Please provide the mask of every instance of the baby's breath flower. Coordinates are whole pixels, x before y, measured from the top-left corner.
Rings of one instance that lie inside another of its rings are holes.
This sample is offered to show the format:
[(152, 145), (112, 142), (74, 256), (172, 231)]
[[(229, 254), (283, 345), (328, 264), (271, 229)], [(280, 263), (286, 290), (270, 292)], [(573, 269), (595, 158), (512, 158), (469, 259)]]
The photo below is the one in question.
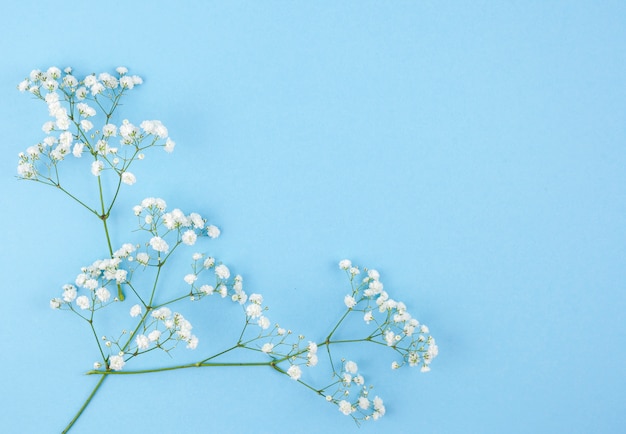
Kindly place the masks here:
[(206, 294), (207, 295), (211, 295), (214, 291), (214, 290), (213, 286), (205, 284), (200, 287), (200, 291)]
[(91, 173), (95, 176), (100, 176), (101, 173), (104, 167), (104, 165), (102, 161), (96, 160), (98, 161), (94, 161), (91, 166)]
[(185, 232), (182, 236), (182, 242), (187, 245), (194, 245), (197, 239), (197, 235), (196, 235), (195, 231), (190, 229)]
[(135, 340), (138, 349), (141, 350), (145, 350), (149, 347), (149, 343), (150, 341), (148, 337), (142, 334), (138, 334)]
[(136, 257), (137, 262), (138, 262), (143, 265), (147, 265), (150, 259), (148, 254), (143, 252), (141, 252), (137, 254)]
[(167, 242), (160, 237), (156, 236), (152, 237), (149, 243), (152, 248), (156, 251), (161, 252), (166, 252), (169, 250), (169, 246)]
[(140, 305), (138, 304), (136, 304), (132, 306), (130, 310), (130, 316), (132, 317), (136, 317), (142, 314), (142, 309)]
[(358, 367), (356, 363), (352, 361), (349, 361), (345, 363), (345, 368), (344, 366), (345, 371), (352, 374), (356, 374), (357, 370), (358, 372)]
[(246, 308), (246, 315), (250, 317), (251, 318), (257, 318), (261, 316), (262, 314), (262, 308), (259, 304), (251, 303), (253, 304), (249, 304)]
[(128, 185), (132, 185), (136, 182), (136, 178), (134, 174), (130, 172), (123, 172), (121, 176), (121, 178), (122, 182)]
[(218, 265), (215, 269), (215, 273), (218, 278), (223, 279), (228, 279), (230, 276), (230, 272), (227, 266), (222, 264)]
[(124, 360), (123, 355), (114, 355), (109, 358), (109, 367), (111, 370), (118, 371), (122, 370), (125, 364)]
[(191, 349), (193, 350), (197, 348), (199, 341), (199, 339), (194, 335), (192, 335), (187, 342), (187, 344), (186, 348)]
[(341, 400), (338, 404), (339, 411), (340, 411), (345, 415), (350, 415), (354, 410), (352, 407), (351, 403), (345, 400)]
[(362, 396), (358, 398), (358, 404), (361, 409), (366, 410), (369, 408), (370, 404), (370, 402), (366, 397)]
[(211, 225), (207, 227), (207, 235), (211, 238), (215, 239), (215, 238), (219, 237), (220, 233), (220, 229), (213, 225)]
[(357, 304), (355, 298), (350, 295), (346, 295), (344, 299), (344, 302), (346, 306), (350, 309), (351, 309)]
[(295, 380), (299, 380), (301, 377), (302, 373), (301, 368), (297, 365), (292, 365), (288, 368), (287, 373), (291, 379)]
[(175, 142), (169, 138), (167, 138), (164, 148), (165, 151), (169, 153), (173, 152), (175, 146)]
[(270, 325), (270, 321), (267, 317), (263, 316), (261, 316), (258, 320), (258, 322), (257, 323), (260, 328), (264, 330), (268, 329)]
[(76, 303), (80, 309), (84, 310), (89, 309), (90, 305), (90, 302), (88, 297), (83, 295), (84, 296), (80, 296), (76, 299)]
[(107, 302), (110, 298), (110, 293), (107, 288), (101, 287), (96, 290), (96, 295), (99, 301), (103, 303)]

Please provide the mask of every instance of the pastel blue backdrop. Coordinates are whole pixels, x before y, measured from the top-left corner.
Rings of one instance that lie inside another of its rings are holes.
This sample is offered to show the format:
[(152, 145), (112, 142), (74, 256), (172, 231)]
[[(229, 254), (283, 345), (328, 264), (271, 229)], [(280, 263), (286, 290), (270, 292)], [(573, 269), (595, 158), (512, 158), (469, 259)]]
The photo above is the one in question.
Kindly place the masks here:
[[(97, 357), (87, 329), (74, 316), (50, 310), (48, 302), (81, 267), (106, 253), (98, 222), (52, 188), (15, 180), (17, 153), (41, 139), (40, 125), (48, 118), (45, 106), (15, 89), (32, 68), (73, 66), (78, 75), (111, 70), (122, 64), (146, 79), (122, 108), (130, 119), (161, 119), (178, 145), (173, 155), (148, 157), (137, 170), (138, 184), (124, 190), (115, 224), (122, 229), (132, 206), (145, 196), (160, 196), (185, 211), (199, 210), (223, 229), (222, 237), (206, 247), (244, 277), (248, 291), (264, 293), (271, 319), (317, 340), (341, 311), (347, 283), (335, 264), (344, 257), (379, 270), (388, 290), (432, 330), (441, 350), (428, 375), (415, 370), (390, 371), (391, 353), (347, 348), (387, 405), (387, 416), (360, 428), (321, 398), (269, 369), (209, 369), (109, 379), (75, 427), (75, 433), (173, 432), (178, 433), (619, 433), (626, 427), (626, 146), (626, 3), (619, 1), (477, 2), (289, 1), (151, 1), (91, 3), (12, 0), (2, 4), (0, 94), (4, 157), (0, 163), (2, 272), (0, 432), (7, 433), (60, 433), (96, 380), (83, 374)], [(222, 304), (208, 304), (196, 332), (208, 348), (239, 325)], [(113, 243), (124, 243), (125, 232), (117, 230)], [(189, 359), (181, 349), (174, 360)]]

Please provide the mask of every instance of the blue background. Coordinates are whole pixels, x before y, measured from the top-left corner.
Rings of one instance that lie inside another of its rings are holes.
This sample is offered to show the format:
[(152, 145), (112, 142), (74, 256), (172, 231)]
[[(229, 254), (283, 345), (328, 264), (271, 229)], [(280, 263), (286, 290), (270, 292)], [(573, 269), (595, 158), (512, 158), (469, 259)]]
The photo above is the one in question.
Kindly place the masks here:
[[(2, 274), (0, 431), (10, 433), (60, 432), (96, 381), (83, 375), (97, 357), (87, 329), (72, 315), (51, 311), (47, 301), (85, 265), (107, 253), (97, 221), (53, 189), (15, 180), (17, 153), (41, 139), (47, 108), (14, 88), (34, 68), (73, 66), (78, 76), (125, 66), (145, 80), (123, 107), (126, 118), (162, 120), (178, 145), (173, 155), (151, 155), (135, 170), (139, 182), (122, 195), (113, 244), (125, 242), (126, 210), (146, 196), (161, 196), (173, 206), (206, 214), (224, 233), (206, 248), (244, 276), (247, 290), (264, 294), (272, 320), (317, 340), (342, 310), (346, 280), (335, 264), (344, 257), (379, 270), (389, 292), (430, 328), (441, 349), (430, 373), (389, 369), (392, 354), (346, 347), (387, 404), (387, 416), (358, 429), (353, 422), (311, 392), (268, 369), (210, 369), (108, 379), (75, 428), (76, 433), (134, 432), (307, 433), (387, 432), (406, 433), (618, 433), (626, 427), (626, 250), (626, 74), (626, 7), (623, 1), (475, 2), (287, 2), (105, 2), (96, 7), (85, 2), (18, 1), (2, 3), (0, 105), (5, 157), (0, 161)], [(219, 344), (239, 324), (229, 304), (213, 303), (194, 313), (201, 345)], [(188, 351), (179, 350), (174, 361), (188, 360)]]

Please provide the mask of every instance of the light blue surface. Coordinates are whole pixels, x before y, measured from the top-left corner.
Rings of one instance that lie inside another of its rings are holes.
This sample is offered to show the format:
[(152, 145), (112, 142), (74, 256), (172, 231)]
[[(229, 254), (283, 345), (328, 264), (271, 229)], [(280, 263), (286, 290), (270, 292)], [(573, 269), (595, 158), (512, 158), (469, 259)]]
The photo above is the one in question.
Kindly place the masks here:
[[(46, 107), (14, 88), (34, 68), (73, 66), (79, 75), (125, 66), (146, 80), (128, 99), (123, 111), (134, 119), (161, 119), (178, 145), (173, 155), (148, 158), (137, 172), (139, 183), (124, 191), (119, 210), (128, 209), (145, 196), (162, 196), (173, 206), (206, 213), (224, 232), (207, 247), (245, 277), (247, 289), (264, 294), (272, 320), (314, 339), (322, 338), (329, 323), (341, 313), (347, 286), (335, 263), (344, 257), (379, 270), (388, 290), (432, 330), (441, 350), (429, 373), (390, 370), (391, 353), (348, 348), (387, 405), (387, 416), (360, 428), (316, 395), (268, 369), (208, 369), (109, 379), (75, 427), (75, 433), (175, 432), (180, 433), (468, 433), (619, 433), (626, 427), (626, 218), (626, 25), (624, 2), (200, 2), (109, 2), (96, 7), (85, 2), (9, 1), (2, 9), (0, 93), (5, 156), (0, 167), (3, 290), (0, 433), (59, 433), (96, 381), (83, 375), (97, 357), (87, 328), (71, 315), (50, 310), (47, 302), (84, 265), (107, 253), (97, 221), (52, 189), (14, 179), (17, 153), (41, 139), (40, 125), (47, 119)], [(195, 331), (206, 346), (239, 324), (225, 312), (208, 310)], [(190, 356), (181, 349), (173, 357), (184, 362)], [(118, 232), (114, 243), (126, 241)]]

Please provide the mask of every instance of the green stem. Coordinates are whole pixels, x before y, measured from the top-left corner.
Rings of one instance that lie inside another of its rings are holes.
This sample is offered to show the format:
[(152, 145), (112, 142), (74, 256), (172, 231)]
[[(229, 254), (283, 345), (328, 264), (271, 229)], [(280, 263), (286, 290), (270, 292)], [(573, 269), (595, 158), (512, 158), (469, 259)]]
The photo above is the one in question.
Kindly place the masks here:
[(91, 401), (95, 395), (97, 391), (101, 386), (107, 376), (102, 375), (98, 382), (88, 397), (73, 418), (68, 424), (62, 432), (62, 434), (66, 434), (72, 427), (78, 419), (82, 414)]
[(348, 309), (343, 315), (334, 327), (327, 337), (326, 339), (327, 343), (340, 325), (351, 311), (351, 309)]
[(61, 186), (58, 182), (51, 181), (52, 183), (48, 185), (53, 185), (67, 195), (72, 199), (78, 203), (92, 213), (96, 215), (98, 215), (98, 213), (93, 209), (87, 205), (82, 201), (72, 194), (67, 190)]
[(132, 375), (152, 373), (192, 368), (211, 367), (240, 367), (263, 366), (272, 366), (272, 362), (243, 362), (221, 363), (212, 363), (201, 362), (197, 363), (194, 363), (182, 365), (177, 365), (168, 367), (129, 371), (108, 371), (92, 370), (85, 373), (88, 375), (100, 375), (104, 377), (111, 375)]

